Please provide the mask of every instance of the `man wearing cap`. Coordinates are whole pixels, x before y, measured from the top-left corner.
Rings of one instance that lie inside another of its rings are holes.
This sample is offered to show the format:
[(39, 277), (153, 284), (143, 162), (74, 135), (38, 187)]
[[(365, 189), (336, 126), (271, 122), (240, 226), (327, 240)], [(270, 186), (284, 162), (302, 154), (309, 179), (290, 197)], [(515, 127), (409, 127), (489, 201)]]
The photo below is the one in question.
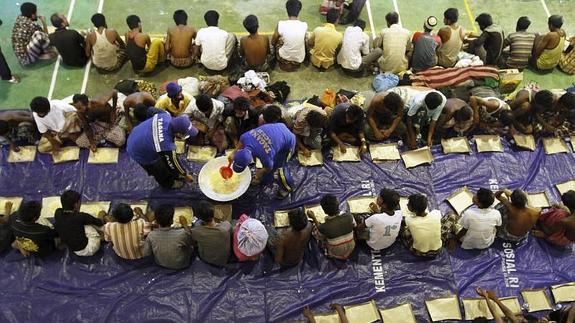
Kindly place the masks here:
[(293, 189), (293, 180), (286, 166), (287, 162), (295, 151), (296, 141), (295, 135), (282, 123), (273, 123), (269, 124), (265, 124), (255, 129), (248, 131), (241, 136), (235, 152), (228, 157), (233, 163), (233, 168), (234, 172), (241, 173), (248, 165), (252, 163), (254, 157), (258, 158), (262, 164), (263, 168), (256, 171), (254, 184), (268, 184), (273, 182), (275, 170), (279, 169), (280, 188), (277, 194), (278, 198), (282, 199), (288, 196)]
[(174, 82), (172, 82), (167, 85), (166, 90), (166, 94), (162, 95), (157, 101), (155, 107), (167, 111), (174, 117), (178, 116), (183, 113), (186, 108), (192, 99), (191, 95), (183, 91), (181, 86)]
[(176, 146), (174, 141), (176, 138), (183, 139), (196, 136), (198, 131), (192, 125), (187, 116), (181, 116), (173, 118), (169, 113), (159, 113), (144, 121), (134, 128), (128, 139), (127, 146), (127, 151), (131, 158), (143, 167), (149, 175), (153, 176), (160, 186), (167, 188), (181, 188), (184, 182), (179, 179), (184, 179), (189, 182), (193, 180), (192, 175), (188, 173), (181, 165), (176, 155)]
[(422, 71), (437, 65), (437, 57), (436, 50), (441, 44), (441, 39), (439, 36), (432, 34), (432, 30), (437, 24), (437, 17), (431, 16), (425, 20), (423, 27), (425, 32), (416, 32), (413, 36), (412, 41), (414, 49), (411, 59), (411, 67), (414, 72)]

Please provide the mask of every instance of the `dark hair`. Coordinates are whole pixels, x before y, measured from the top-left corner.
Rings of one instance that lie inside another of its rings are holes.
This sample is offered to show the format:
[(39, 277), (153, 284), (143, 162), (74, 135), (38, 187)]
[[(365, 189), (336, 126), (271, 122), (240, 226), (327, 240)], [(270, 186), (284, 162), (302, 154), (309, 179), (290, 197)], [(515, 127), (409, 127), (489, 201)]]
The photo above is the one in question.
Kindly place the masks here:
[(543, 108), (551, 108), (554, 102), (554, 95), (551, 91), (547, 90), (541, 90), (536, 93), (533, 98), (533, 102), (537, 105)]
[(399, 206), (400, 196), (396, 191), (391, 189), (384, 188), (380, 190), (379, 194), (379, 198), (381, 198), (382, 202), (391, 210), (395, 210)]
[(5, 135), (9, 132), (10, 128), (10, 126), (8, 122), (4, 120), (0, 120), (0, 135)]
[(59, 15), (58, 13), (55, 13), (51, 15), (50, 20), (52, 24), (55, 28), (59, 28), (63, 26), (62, 25), (64, 21)]
[(155, 210), (155, 221), (162, 227), (170, 227), (173, 223), (174, 212), (174, 208), (173, 205), (167, 204), (163, 204), (158, 206)]
[(454, 117), (455, 121), (460, 122), (466, 121), (470, 120), (473, 116), (473, 112), (472, 108), (467, 105), (461, 108), (454, 113)]
[(305, 119), (308, 125), (312, 128), (323, 128), (325, 125), (327, 121), (327, 117), (321, 113), (317, 111), (311, 110), (313, 111), (308, 112)]
[(327, 23), (330, 23), (335, 24), (339, 18), (340, 14), (340, 11), (337, 9), (333, 8), (329, 10), (326, 15), (326, 19)]
[(120, 223), (129, 223), (132, 219), (134, 215), (134, 213), (130, 205), (124, 203), (120, 203), (114, 210), (112, 216)]
[(483, 30), (488, 27), (492, 25), (493, 23), (491, 15), (487, 13), (481, 13), (475, 20), (478, 24), (481, 30)]
[(551, 15), (548, 19), (548, 25), (555, 28), (561, 28), (563, 24), (563, 17), (560, 15)]
[(233, 109), (235, 109), (245, 111), (249, 110), (250, 106), (251, 108), (251, 104), (250, 100), (244, 97), (237, 97), (233, 102)]
[(246, 30), (251, 34), (253, 34), (257, 33), (259, 26), (259, 24), (257, 16), (253, 15), (248, 15), (243, 21), (243, 25)]
[(282, 112), (281, 108), (276, 105), (269, 105), (267, 106), (266, 106), (262, 113), (264, 121), (267, 123), (275, 123), (279, 122), (282, 118)]
[(570, 92), (567, 92), (561, 96), (558, 100), (558, 103), (563, 107), (569, 110), (574, 110), (575, 108), (575, 94)]
[(205, 94), (200, 94), (195, 97), (196, 102), (196, 106), (197, 106), (199, 111), (203, 112), (207, 112), (209, 110), (213, 108), (213, 104), (212, 99), (209, 95)]
[(77, 192), (72, 190), (67, 190), (62, 194), (60, 198), (62, 207), (65, 210), (74, 210), (76, 204), (81, 201), (81, 197), (80, 193)]
[(492, 191), (488, 189), (482, 188), (480, 188), (477, 192), (476, 194), (478, 203), (480, 208), (487, 208), (491, 206), (494, 202), (494, 195)]
[(126, 18), (126, 22), (129, 28), (132, 29), (137, 28), (141, 22), (140, 18), (136, 15), (130, 15)]
[(79, 102), (85, 104), (83, 105), (88, 105), (89, 103), (89, 99), (87, 95), (85, 94), (74, 94), (72, 100), (73, 103), (75, 104)]
[(203, 200), (201, 200), (194, 209), (194, 212), (195, 216), (204, 222), (211, 222), (214, 216), (214, 209), (211, 203), (207, 201)]
[(347, 108), (346, 112), (346, 116), (347, 116), (350, 118), (355, 120), (359, 118), (363, 118), (364, 113), (362, 108), (357, 105), (353, 104), (352, 104)]
[(147, 112), (149, 108), (146, 104), (143, 103), (139, 103), (135, 105), (133, 109), (133, 114), (134, 116), (138, 122), (142, 122), (148, 119), (148, 114)]
[(385, 19), (388, 25), (390, 25), (397, 24), (399, 21), (399, 16), (397, 12), (390, 12), (386, 14)]
[(28, 223), (32, 223), (36, 221), (40, 216), (42, 207), (41, 203), (37, 201), (30, 201), (23, 203), (20, 207), (18, 213), (18, 218), (24, 222)]
[(219, 18), (219, 14), (217, 11), (213, 10), (208, 10), (204, 15), (204, 19), (207, 25), (210, 26), (217, 26), (218, 24)]
[(50, 101), (45, 97), (38, 96), (38, 97), (33, 98), (30, 104), (30, 107), (33, 112), (40, 113), (48, 113), (50, 110)]
[(91, 21), (94, 25), (97, 28), (102, 27), (106, 27), (106, 19), (104, 15), (100, 13), (96, 13), (91, 17)]
[(442, 96), (439, 92), (435, 91), (431, 92), (426, 95), (424, 100), (426, 105), (428, 109), (433, 110), (439, 107), (443, 101), (443, 97)]
[(395, 113), (397, 112), (403, 107), (404, 103), (401, 97), (397, 93), (393, 92), (388, 92), (390, 93), (387, 93), (383, 100), (383, 102), (386, 108), (390, 110), (391, 112)]
[(363, 31), (366, 27), (366, 22), (364, 20), (358, 19), (357, 19), (354, 24), (354, 26), (360, 27)]
[(454, 8), (448, 8), (448, 9), (444, 11), (444, 19), (445, 19), (451, 23), (454, 23), (458, 21), (458, 15), (459, 17), (458, 9)]
[(298, 209), (290, 210), (288, 213), (289, 224), (292, 229), (299, 232), (300, 231), (306, 228), (308, 223), (308, 220), (303, 211), (301, 208), (296, 208)]
[(286, 3), (286, 9), (288, 16), (293, 17), (297, 17), (299, 14), (302, 8), (302, 3), (298, 0), (288, 0)]
[(510, 110), (504, 110), (500, 112), (499, 117), (499, 121), (505, 126), (510, 126), (513, 124), (514, 116), (512, 111)]
[(523, 208), (526, 207), (528, 201), (527, 199), (527, 195), (522, 191), (518, 189), (517, 189), (512, 192), (510, 199), (512, 205), (519, 208)]
[(521, 16), (517, 21), (516, 27), (516, 31), (527, 30), (531, 23), (531, 22), (527, 16)]
[(184, 10), (180, 9), (181, 10), (176, 10), (173, 14), (173, 19), (176, 25), (187, 25), (188, 16), (186, 12)]
[(327, 215), (331, 216), (338, 215), (340, 211), (339, 206), (339, 202), (336, 196), (331, 194), (326, 194), (321, 198), (320, 203), (321, 206), (323, 210)]
[(26, 17), (30, 18), (37, 13), (37, 7), (34, 3), (26, 2), (24, 3), (22, 3), (20, 7), (21, 15)]
[(421, 194), (414, 194), (409, 196), (408, 201), (408, 209), (417, 214), (423, 213), (427, 209), (428, 203), (427, 197)]
[(562, 202), (572, 213), (575, 212), (575, 191), (571, 190), (568, 191), (561, 195), (561, 200)]

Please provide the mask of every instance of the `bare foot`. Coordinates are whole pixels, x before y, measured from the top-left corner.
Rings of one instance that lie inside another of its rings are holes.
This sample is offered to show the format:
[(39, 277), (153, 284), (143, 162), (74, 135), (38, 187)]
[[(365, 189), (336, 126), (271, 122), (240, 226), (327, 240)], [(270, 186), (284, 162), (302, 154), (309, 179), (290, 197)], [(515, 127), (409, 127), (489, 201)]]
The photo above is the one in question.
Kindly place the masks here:
[(58, 57), (58, 53), (51, 51), (49, 51), (39, 56), (38, 59), (43, 60), (50, 60)]
[(20, 78), (18, 76), (14, 75), (11, 76), (13, 77), (9, 80), (7, 80), (5, 81), (12, 84), (16, 84), (20, 83)]

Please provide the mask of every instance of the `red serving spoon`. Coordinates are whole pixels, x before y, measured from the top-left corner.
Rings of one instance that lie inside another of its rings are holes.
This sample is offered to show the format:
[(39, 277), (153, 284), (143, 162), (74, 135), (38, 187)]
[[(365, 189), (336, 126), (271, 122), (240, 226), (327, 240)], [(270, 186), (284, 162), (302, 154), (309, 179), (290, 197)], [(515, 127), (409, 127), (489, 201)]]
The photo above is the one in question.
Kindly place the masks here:
[(226, 179), (226, 180), (232, 177), (234, 172), (233, 171), (231, 167), (232, 162), (230, 161), (228, 165), (229, 166), (224, 166), (220, 167), (219, 171), (222, 178)]

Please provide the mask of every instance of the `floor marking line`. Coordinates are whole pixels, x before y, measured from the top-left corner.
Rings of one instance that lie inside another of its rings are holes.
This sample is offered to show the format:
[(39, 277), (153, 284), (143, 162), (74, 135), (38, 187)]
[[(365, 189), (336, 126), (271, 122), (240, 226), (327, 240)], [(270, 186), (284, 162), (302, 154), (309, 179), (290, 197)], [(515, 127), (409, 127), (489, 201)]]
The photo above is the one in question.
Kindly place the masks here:
[(468, 0), (464, 0), (464, 3), (467, 14), (474, 33), (476, 33), (478, 32), (477, 28), (475, 24), (475, 18), (471, 10)]
[(545, 11), (547, 16), (550, 17), (551, 15), (546, 3), (545, 0), (540, 0), (541, 3)]
[[(83, 79), (81, 87), (80, 93), (84, 94), (86, 91), (89, 78), (90, 71), (92, 62), (90, 58), (88, 62), (86, 65)], [(97, 9), (97, 13), (102, 13), (104, 2), (104, 0), (99, 0), (98, 8)]]
[[(58, 55), (58, 58), (54, 67), (50, 85), (47, 97), (49, 101), (50, 99), (51, 101), (52, 97), (54, 91), (57, 78), (57, 76), (61, 61), (61, 57), (62, 56)], [(71, 0), (69, 5), (69, 9), (66, 16), (69, 22), (71, 21), (75, 5), (76, 0)]]
[(370, 24), (372, 39), (375, 40), (376, 36), (376, 28), (374, 23), (371, 9), (370, 0), (367, 0), (365, 5), (366, 5), (369, 23)]
[(398, 23), (401, 27), (402, 25), (401, 16), (400, 14), (398, 5), (397, 0), (393, 0), (394, 9), (396, 13), (397, 13), (399, 17), (399, 21)]

